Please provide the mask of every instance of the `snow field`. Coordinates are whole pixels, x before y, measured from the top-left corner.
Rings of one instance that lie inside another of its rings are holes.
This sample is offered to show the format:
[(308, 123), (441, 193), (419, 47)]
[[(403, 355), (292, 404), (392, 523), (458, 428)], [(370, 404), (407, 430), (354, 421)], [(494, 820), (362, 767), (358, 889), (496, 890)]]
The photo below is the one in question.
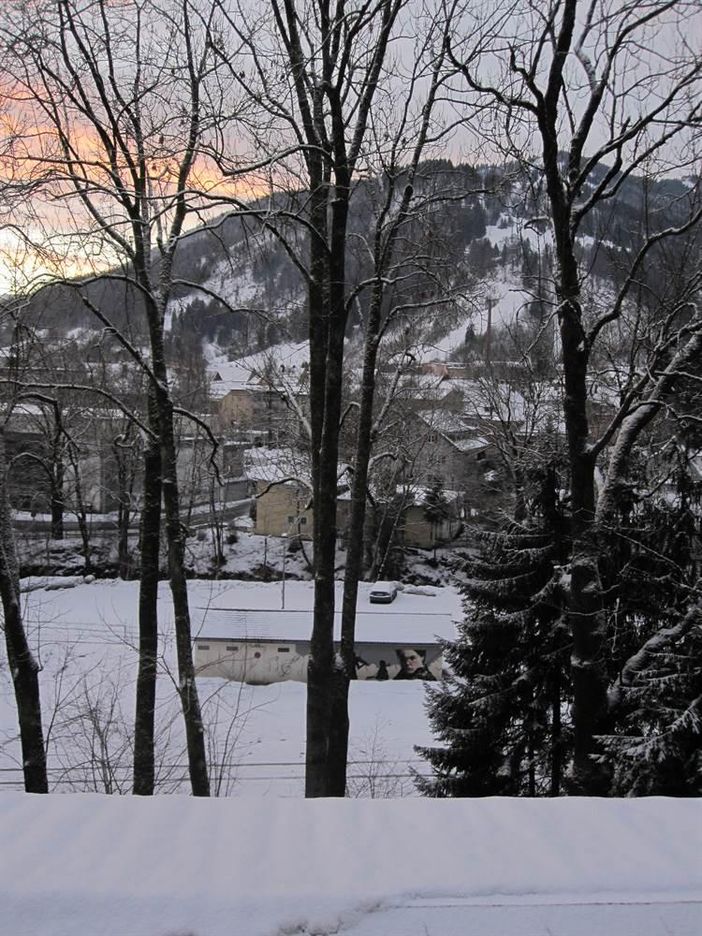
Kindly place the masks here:
[[(136, 646), (136, 583), (109, 581), (86, 583), (78, 578), (25, 582), (25, 619), (39, 657), (53, 794), (42, 797), (13, 792), (21, 777), (10, 676), (1, 670), (0, 825), (0, 936), (328, 936), (349, 932), (350, 936), (698, 936), (702, 931), (702, 820), (697, 800), (427, 800), (416, 798), (408, 775), (414, 744), (430, 743), (421, 683), (354, 683), (351, 692), (352, 751), (351, 786), (356, 795), (379, 798), (303, 801), (305, 686), (293, 682), (255, 688), (213, 679), (199, 679), (215, 793), (228, 797), (199, 801), (183, 795), (142, 798), (61, 793), (82, 790), (129, 792)], [(175, 696), (170, 604), (166, 585), (162, 585), (162, 652), (158, 702), (160, 792), (187, 792), (181, 721)], [(232, 586), (242, 589), (248, 606), (276, 599), (255, 583), (190, 582), (195, 636), (213, 608), (229, 606)], [(290, 583), (286, 601), (303, 604), (310, 583)]]
[(8, 845), (0, 862), (0, 935), (5, 936), (252, 936), (349, 933), (361, 936), (420, 934), (435, 936), (665, 936), (667, 921), (675, 924), (667, 936), (696, 936), (702, 925), (702, 825), (697, 801), (637, 800), (335, 800), (246, 799), (202, 800), (174, 796), (151, 799), (89, 795), (40, 797), (11, 793), (0, 798), (0, 835)]
[[(85, 583), (78, 577), (24, 581), (24, 614), (29, 637), (40, 663), (44, 728), (48, 738), (50, 789), (56, 792), (129, 792), (131, 786), (132, 734), (137, 656), (137, 583), (106, 579)], [(249, 686), (214, 678), (198, 678), (213, 790), (217, 795), (274, 796), (301, 796), (304, 789), (305, 685), (291, 682), (264, 686)], [(409, 682), (380, 683), (358, 682), (351, 689), (350, 790), (356, 796), (415, 795), (409, 768), (427, 769), (414, 753), (414, 745), (430, 743), (431, 736), (424, 709), (424, 684)], [(157, 791), (164, 793), (189, 791), (182, 721), (176, 691), (176, 669), (170, 596), (166, 582), (160, 585), (161, 638), (157, 700)], [(216, 607), (280, 608), (280, 584), (197, 580), (189, 582), (193, 637), (199, 633)], [(9, 671), (0, 667), (0, 790), (23, 789), (15, 706)], [(286, 606), (305, 608), (312, 586), (310, 582), (286, 582)], [(457, 601), (454, 593), (447, 599), (403, 596), (403, 600), (425, 602), (443, 611)]]

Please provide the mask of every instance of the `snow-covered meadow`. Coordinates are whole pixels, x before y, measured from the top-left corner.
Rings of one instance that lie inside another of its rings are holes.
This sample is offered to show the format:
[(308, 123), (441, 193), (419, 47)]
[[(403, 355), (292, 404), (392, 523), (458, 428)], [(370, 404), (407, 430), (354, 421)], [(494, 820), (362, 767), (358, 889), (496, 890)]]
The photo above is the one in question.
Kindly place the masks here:
[[(23, 580), (24, 615), (31, 642), (41, 665), (41, 687), (51, 789), (57, 792), (86, 791), (128, 793), (131, 785), (132, 734), (137, 656), (137, 582), (64, 578)], [(303, 789), (305, 721), (305, 685), (289, 682), (266, 686), (250, 686), (215, 678), (198, 679), (214, 792), (220, 795), (301, 796)], [(429, 743), (431, 736), (424, 708), (424, 688), (422, 682), (354, 683), (351, 694), (351, 792), (360, 796), (413, 795), (412, 768), (424, 768), (414, 753), (414, 745)], [(171, 603), (167, 583), (160, 584), (161, 646), (157, 709), (157, 786), (160, 793), (187, 792), (188, 784), (182, 725), (175, 685), (176, 670)], [(263, 586), (259, 583), (193, 580), (189, 584), (194, 638), (217, 606), (278, 606), (280, 583)], [(22, 788), (16, 716), (10, 678), (6, 666), (0, 670), (0, 780), (5, 790)], [(286, 582), (286, 607), (309, 605), (312, 582)], [(456, 593), (447, 589), (444, 599), (436, 597), (437, 608), (458, 608)]]

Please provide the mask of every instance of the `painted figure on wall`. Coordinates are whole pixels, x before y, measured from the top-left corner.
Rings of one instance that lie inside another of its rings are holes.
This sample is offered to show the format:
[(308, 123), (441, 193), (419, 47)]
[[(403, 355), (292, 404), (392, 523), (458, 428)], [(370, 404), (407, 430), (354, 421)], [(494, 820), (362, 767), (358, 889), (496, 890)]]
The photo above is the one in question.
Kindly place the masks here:
[(397, 648), (396, 652), (400, 665), (400, 669), (394, 679), (399, 680), (418, 679), (430, 681), (436, 681), (436, 677), (430, 672), (425, 663), (426, 651), (418, 648)]

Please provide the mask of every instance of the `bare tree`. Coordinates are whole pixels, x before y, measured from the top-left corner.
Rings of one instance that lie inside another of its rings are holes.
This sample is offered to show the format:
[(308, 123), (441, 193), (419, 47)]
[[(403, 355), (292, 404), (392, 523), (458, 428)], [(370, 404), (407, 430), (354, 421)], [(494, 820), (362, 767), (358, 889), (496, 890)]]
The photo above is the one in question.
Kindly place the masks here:
[[(339, 788), (345, 787), (349, 729), (348, 712), (349, 682), (356, 676), (355, 626), (358, 586), (363, 570), (369, 478), (373, 452), (401, 376), (405, 355), (401, 356), (383, 404), (376, 407), (376, 376), (380, 346), (388, 330), (403, 318), (441, 309), (451, 291), (443, 285), (439, 270), (433, 269), (429, 278), (433, 288), (424, 298), (420, 284), (427, 279), (425, 268), (436, 260), (422, 243), (412, 250), (412, 226), (421, 230), (420, 217), (440, 208), (442, 200), (461, 197), (441, 187), (441, 174), (430, 169), (423, 173), (420, 163), (439, 141), (443, 141), (449, 130), (438, 118), (434, 108), (449, 74), (444, 65), (444, 23), (439, 17), (432, 19), (415, 52), (414, 64), (405, 94), (392, 102), (399, 115), (394, 121), (383, 122), (381, 114), (374, 114), (379, 202), (371, 235), (364, 244), (371, 257), (370, 275), (355, 286), (346, 301), (349, 306), (368, 293), (357, 431), (354, 446), (352, 491), (342, 606), (341, 655), (344, 671), (333, 721), (330, 760)], [(381, 134), (387, 141), (384, 147), (378, 138)]]
[[(222, 131), (222, 115), (209, 107), (221, 92), (213, 35), (214, 13), (189, 0), (149, 0), (127, 7), (103, 1), (46, 0), (28, 9), (21, 1), (4, 5), (1, 28), (7, 82), (12, 88), (17, 117), (14, 163), (44, 186), (45, 203), (36, 207), (55, 251), (64, 250), (64, 269), (70, 269), (68, 254), (82, 258), (79, 268), (82, 277), (75, 287), (77, 296), (149, 378), (149, 435), (158, 448), (151, 444), (146, 462), (149, 501), (163, 500), (170, 582), (174, 606), (179, 667), (179, 689), (186, 726), (191, 783), (195, 795), (209, 794), (204, 734), (194, 675), (184, 558), (184, 531), (180, 517), (173, 400), (164, 339), (166, 315), (172, 294), (174, 258), (189, 216), (201, 207), (190, 188), (203, 167), (198, 161), (204, 136)], [(105, 306), (105, 281), (124, 288), (136, 310), (141, 334), (146, 334), (149, 352), (143, 351), (140, 337), (115, 321)], [(140, 608), (144, 633), (156, 634), (153, 574), (147, 574)], [(101, 279), (87, 274), (93, 256), (122, 266)], [(152, 673), (150, 638), (145, 640), (143, 665)], [(149, 523), (159, 520), (155, 508), (145, 513)], [(28, 125), (43, 128), (39, 137), (24, 129)]]
[[(407, 0), (381, 0), (377, 3), (364, 2), (351, 11), (343, 2), (332, 4), (319, 0), (271, 0), (252, 11), (234, 10), (229, 17), (230, 25), (250, 55), (251, 71), (238, 76), (263, 112), (251, 135), (260, 151), (268, 154), (258, 167), (278, 167), (268, 173), (271, 186), (290, 193), (287, 206), (281, 209), (284, 199), (271, 198), (269, 214), (259, 209), (258, 216), (283, 239), (307, 285), (310, 355), (309, 379), (314, 527), (315, 600), (308, 681), (306, 771), (306, 796), (345, 795), (343, 778), (329, 761), (334, 702), (343, 690), (343, 676), (336, 665), (333, 639), (337, 488), (343, 385), (344, 344), (349, 311), (347, 300), (347, 255), (349, 208), (358, 175), (364, 170), (373, 108), (381, 87), (388, 91), (393, 83), (390, 51), (400, 35), (399, 23)], [(307, 257), (300, 255), (299, 241), (286, 237), (280, 219), (292, 220), (305, 234)], [(235, 152), (219, 162), (233, 176), (239, 171)]]
[(39, 664), (29, 644), (23, 621), (20, 594), (19, 564), (14, 536), (12, 511), (8, 486), (8, 463), (6, 455), (6, 427), (15, 402), (10, 397), (6, 402), (0, 425), (0, 597), (4, 620), (3, 625), (8, 661), (14, 689), (19, 725), (25, 790), (29, 792), (48, 793), (48, 786), (39, 683)]

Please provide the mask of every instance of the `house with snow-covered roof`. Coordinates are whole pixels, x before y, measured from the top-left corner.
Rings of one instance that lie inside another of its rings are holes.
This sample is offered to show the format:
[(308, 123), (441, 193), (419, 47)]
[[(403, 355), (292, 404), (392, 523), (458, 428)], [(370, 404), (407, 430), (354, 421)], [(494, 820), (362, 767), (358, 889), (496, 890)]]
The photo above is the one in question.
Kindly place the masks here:
[[(243, 470), (248, 481), (250, 494), (255, 499), (254, 518), (254, 533), (267, 536), (290, 536), (298, 539), (311, 540), (313, 533), (311, 466), (309, 454), (303, 450), (286, 447), (277, 448), (255, 447), (243, 452)], [(349, 484), (347, 476), (348, 466), (341, 464), (339, 468), (339, 483), (337, 511), (337, 527), (342, 532), (347, 527), (349, 512)]]
[(434, 487), (411, 483), (398, 486), (398, 496), (405, 500), (399, 532), (401, 541), (406, 545), (426, 549), (431, 549), (437, 546), (454, 540), (463, 527), (464, 512), (462, 492), (445, 488), (440, 489), (440, 506), (438, 510), (434, 499), (436, 495)]
[(437, 482), (441, 484), (445, 490), (462, 492), (467, 507), (486, 507), (485, 498), (492, 496), (496, 479), (501, 471), (499, 453), (493, 443), (461, 414), (433, 409), (417, 411), (408, 418), (408, 429), (415, 437), (415, 449), (413, 457), (407, 468), (407, 479), (416, 485), (428, 487)]
[(282, 449), (258, 447), (245, 450), (243, 454), (243, 471), (249, 485), (249, 492), (254, 499), (253, 517), (255, 534), (267, 536), (294, 535), (298, 538), (311, 539), (313, 518), (311, 506), (311, 470), (307, 453), (289, 448)]
[(272, 349), (235, 361), (219, 362), (210, 366), (210, 394), (215, 403), (216, 421), (220, 430), (257, 431), (265, 444), (276, 444), (291, 434), (297, 434), (300, 412), (305, 409), (307, 401), (307, 365), (299, 347), (295, 345)]
[[(277, 449), (258, 447), (244, 451), (244, 472), (249, 482), (249, 492), (254, 499), (254, 532), (259, 535), (305, 540), (312, 540), (314, 518), (312, 503), (311, 470), (308, 453), (290, 448)], [(459, 492), (448, 489), (441, 491), (446, 510), (441, 517), (433, 516), (428, 508), (431, 488), (422, 484), (406, 483), (397, 487), (394, 502), (402, 516), (398, 525), (399, 539), (407, 546), (429, 549), (455, 538), (462, 526), (462, 499)], [(337, 526), (338, 534), (343, 537), (347, 531), (350, 518), (350, 481), (348, 465), (341, 464), (338, 476)], [(384, 500), (382, 493), (375, 492), (374, 503), (382, 508)]]
[[(288, 680), (306, 681), (310, 649), (314, 591), (310, 582), (283, 582), (273, 583), (239, 583), (216, 597), (207, 608), (203, 623), (195, 640), (195, 662), (199, 677), (209, 676), (256, 684), (263, 684)], [(377, 680), (439, 680), (442, 674), (443, 660), (441, 641), (455, 639), (456, 620), (460, 617), (460, 600), (451, 588), (418, 588), (393, 584), (396, 595), (388, 604), (373, 603), (370, 596), (379, 583), (360, 583), (357, 607), (355, 652), (357, 660), (357, 678)], [(341, 613), (337, 611), (334, 624), (334, 640), (338, 649), (340, 640)], [(337, 583), (336, 607), (340, 609), (342, 583)]]

